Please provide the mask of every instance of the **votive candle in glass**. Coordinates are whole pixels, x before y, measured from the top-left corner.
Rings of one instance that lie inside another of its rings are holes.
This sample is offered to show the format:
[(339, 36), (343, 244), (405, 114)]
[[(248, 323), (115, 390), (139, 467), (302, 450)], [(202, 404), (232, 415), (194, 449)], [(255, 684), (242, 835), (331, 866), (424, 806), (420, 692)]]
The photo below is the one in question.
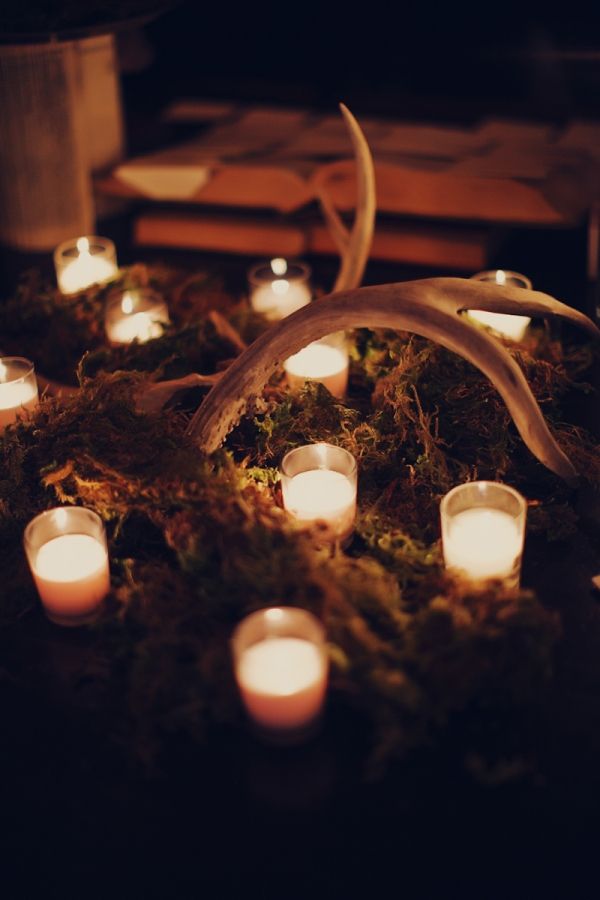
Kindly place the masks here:
[(311, 290), (309, 285), (310, 267), (303, 262), (289, 262), (283, 258), (277, 257), (268, 262), (260, 263), (252, 267), (248, 274), (250, 289), (250, 302), (254, 311), (263, 315), (270, 321), (280, 320), (311, 302)]
[(117, 292), (110, 297), (107, 304), (105, 314), (105, 327), (107, 338), (112, 345), (128, 344), (135, 340), (141, 343), (160, 336), (163, 332), (165, 326), (169, 324), (169, 314), (167, 305), (160, 295), (150, 289), (130, 289)]
[(58, 507), (39, 514), (27, 526), (24, 533), (24, 545), (28, 561), (41, 602), (49, 619), (58, 625), (71, 626), (86, 624), (95, 618), (110, 587), (108, 554), (105, 530), (100, 518), (94, 511), (80, 507)]
[(36, 407), (39, 401), (37, 382), (33, 363), (27, 359), (20, 357), (2, 357), (0, 361), (0, 431), (30, 410)]
[(349, 356), (345, 340), (344, 332), (330, 335), (320, 340), (311, 343), (297, 353), (286, 359), (283, 365), (289, 386), (293, 390), (299, 390), (308, 380), (322, 383), (334, 397), (341, 399), (345, 396), (347, 388), (349, 371)]
[(308, 611), (294, 607), (273, 607), (254, 612), (241, 621), (233, 633), (231, 644), (236, 678), (245, 709), (254, 724), (264, 736), (280, 742), (293, 742), (307, 737), (314, 732), (321, 716), (325, 699), (328, 675), (328, 660), (326, 652), (324, 628), (318, 619)]
[(299, 447), (287, 453), (283, 458), (280, 471), (283, 503), (285, 509), (299, 522), (309, 525), (321, 522), (326, 526), (325, 540), (344, 543), (349, 539), (353, 531), (356, 514), (357, 484), (357, 467), (355, 457), (345, 449), (322, 442)]
[[(516, 342), (522, 340), (531, 321), (530, 317), (512, 314), (498, 313), (479, 310), (468, 310), (469, 317), (484, 325), (502, 337), (508, 338)], [(517, 272), (496, 269), (476, 273), (470, 279), (486, 282), (523, 288), (528, 290), (532, 290), (532, 284), (529, 278)]]
[(110, 239), (97, 236), (84, 236), (63, 242), (54, 250), (54, 262), (58, 287), (62, 293), (68, 295), (82, 291), (94, 284), (98, 283), (102, 284), (116, 277), (118, 271), (115, 246)]
[(474, 481), (457, 486), (443, 497), (440, 507), (443, 550), (445, 566), (450, 570), (473, 581), (484, 581), (490, 579), (500, 579), (508, 587), (517, 587), (519, 583), (526, 522), (526, 500), (516, 490), (502, 483), (489, 481)]

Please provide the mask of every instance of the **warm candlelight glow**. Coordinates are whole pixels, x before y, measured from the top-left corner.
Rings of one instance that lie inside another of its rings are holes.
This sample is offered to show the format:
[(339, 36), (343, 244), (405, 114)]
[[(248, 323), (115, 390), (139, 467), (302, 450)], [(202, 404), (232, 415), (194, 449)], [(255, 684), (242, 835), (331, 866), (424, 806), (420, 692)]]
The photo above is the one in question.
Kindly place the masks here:
[(0, 431), (20, 418), (24, 417), (28, 411), (34, 409), (38, 403), (38, 389), (33, 364), (28, 360), (18, 357), (6, 357), (0, 361)]
[(113, 344), (128, 344), (135, 340), (142, 343), (161, 336), (165, 327), (169, 322), (169, 316), (166, 304), (160, 295), (149, 289), (138, 289), (116, 294), (108, 303), (105, 315), (105, 327), (108, 340)]
[(471, 482), (455, 488), (444, 497), (440, 508), (442, 524), (443, 554), (446, 567), (465, 577), (476, 581), (494, 578), (502, 579), (509, 586), (518, 586), (524, 538), (526, 507), (525, 501), (518, 492), (503, 484), (492, 482)]
[(284, 275), (287, 271), (288, 267), (287, 262), (284, 258), (275, 258), (271, 260), (271, 267), (274, 274), (280, 276)]
[(63, 294), (72, 294), (84, 290), (94, 284), (107, 282), (118, 274), (114, 243), (107, 238), (97, 237), (89, 238), (84, 236), (71, 241), (67, 241), (57, 247), (54, 253), (54, 259), (58, 286)]
[(254, 722), (272, 736), (298, 735), (306, 732), (319, 716), (324, 702), (327, 681), (328, 663), (324, 648), (324, 632), (318, 620), (305, 610), (290, 607), (262, 610), (250, 614), (236, 629), (232, 642), (236, 677), (246, 711)]
[(282, 498), (285, 509), (302, 524), (324, 523), (327, 527), (332, 541), (346, 541), (352, 534), (356, 512), (357, 477), (354, 457), (344, 449), (323, 443), (299, 447), (285, 455), (281, 467)]
[[(522, 340), (532, 319), (527, 316), (491, 312), (479, 310), (469, 310), (468, 314), (470, 318), (485, 326), (500, 336), (518, 342)], [(525, 276), (515, 272), (508, 272), (502, 269), (498, 269), (479, 273), (470, 277), (483, 282), (493, 282), (501, 286), (505, 285), (519, 287), (531, 291), (531, 281)]]
[(318, 341), (312, 343), (284, 361), (284, 367), (290, 387), (296, 390), (302, 387), (305, 381), (317, 381), (323, 384), (330, 392), (334, 396), (341, 399), (345, 396), (348, 381), (349, 367), (349, 356), (345, 347), (333, 345), (324, 341)]
[(87, 623), (93, 619), (110, 588), (109, 568), (105, 532), (100, 518), (93, 511), (80, 507), (53, 509), (39, 515), (30, 522), (25, 531), (24, 542), (29, 564), (39, 596), (48, 617), (57, 624), (72, 626)]
[(288, 263), (284, 258), (274, 258), (270, 262), (256, 265), (249, 271), (250, 293), (250, 302), (253, 309), (271, 321), (279, 320), (301, 308), (310, 302), (311, 296), (308, 280), (310, 273), (309, 267), (302, 263)]

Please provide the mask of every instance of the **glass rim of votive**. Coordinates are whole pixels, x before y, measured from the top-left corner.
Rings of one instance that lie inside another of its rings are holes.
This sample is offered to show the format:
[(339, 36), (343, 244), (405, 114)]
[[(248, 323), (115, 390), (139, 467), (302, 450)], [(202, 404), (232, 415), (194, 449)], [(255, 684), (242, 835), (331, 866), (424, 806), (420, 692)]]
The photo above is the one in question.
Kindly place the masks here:
[[(307, 444), (294, 448), (286, 453), (282, 459), (280, 466), (280, 473), (287, 478), (293, 478), (301, 472), (319, 470), (325, 470), (336, 471), (350, 478), (354, 478), (357, 474), (357, 461), (354, 455), (349, 451), (342, 447), (325, 442), (314, 442), (316, 443)], [(290, 464), (299, 456), (306, 455), (311, 451), (318, 452), (321, 447), (327, 453), (332, 453), (341, 457), (346, 461), (347, 467), (340, 469), (323, 462), (323, 464), (300, 469), (294, 473), (289, 471)]]
[(270, 637), (299, 636), (298, 632), (305, 632), (302, 638), (324, 649), (327, 639), (326, 630), (322, 621), (313, 613), (301, 607), (293, 606), (270, 606), (263, 607), (248, 614), (237, 623), (231, 635), (230, 643), (235, 661), (249, 647)]
[[(0, 359), (0, 384), (13, 384), (19, 381), (25, 380), (35, 374), (35, 364), (27, 358), (18, 356), (2, 356)], [(2, 367), (9, 368), (9, 366), (17, 366), (24, 363), (24, 371), (20, 374), (13, 378), (3, 379), (2, 374)]]
[[(498, 268), (478, 272), (470, 276), (471, 280), (494, 283), (500, 286), (506, 286), (507, 280), (520, 282), (520, 285), (511, 285), (522, 287), (523, 289), (532, 290), (532, 281), (525, 275), (515, 271)], [(505, 282), (498, 282), (497, 277), (499, 272), (503, 272), (505, 277)]]
[[(58, 264), (78, 258), (82, 251), (77, 246), (78, 242), (85, 238), (88, 242), (89, 246), (87, 251), (92, 255), (100, 255), (108, 253), (112, 254), (116, 258), (116, 247), (114, 242), (109, 238), (97, 235), (80, 235), (80, 236), (63, 241), (54, 249), (54, 261)], [(95, 253), (93, 248), (97, 248)]]
[[(23, 532), (23, 541), (26, 553), (33, 552), (54, 537), (75, 533), (89, 533), (81, 531), (82, 519), (93, 525), (106, 544), (106, 531), (102, 518), (93, 510), (87, 507), (77, 506), (57, 506), (41, 512), (29, 521)], [(50, 536), (46, 536), (38, 545), (33, 539), (33, 534), (47, 523), (50, 525)], [(67, 517), (64, 526), (57, 521), (52, 528), (52, 518), (56, 519), (59, 511), (64, 511)], [(70, 520), (79, 519), (79, 529), (69, 528)]]
[(307, 281), (312, 274), (312, 270), (309, 264), (299, 260), (285, 260), (286, 265), (286, 269), (279, 274), (273, 270), (272, 265), (275, 259), (279, 258), (270, 259), (259, 262), (250, 267), (247, 274), (249, 283), (254, 287), (260, 287), (265, 285), (274, 281), (285, 280), (291, 282), (300, 282)]
[[(480, 489), (483, 501), (483, 492), (486, 490), (495, 490), (512, 497), (517, 505), (518, 511), (515, 516), (507, 510), (503, 510), (517, 519), (527, 513), (527, 502), (525, 497), (518, 491), (509, 485), (502, 482), (490, 480), (475, 480), (461, 483), (453, 488), (445, 494), (440, 503), (440, 513), (442, 517), (447, 517), (451, 518), (456, 514), (448, 510), (448, 508), (459, 494), (464, 492), (468, 489)], [(489, 501), (480, 504), (472, 503), (467, 508), (487, 507), (491, 506)]]

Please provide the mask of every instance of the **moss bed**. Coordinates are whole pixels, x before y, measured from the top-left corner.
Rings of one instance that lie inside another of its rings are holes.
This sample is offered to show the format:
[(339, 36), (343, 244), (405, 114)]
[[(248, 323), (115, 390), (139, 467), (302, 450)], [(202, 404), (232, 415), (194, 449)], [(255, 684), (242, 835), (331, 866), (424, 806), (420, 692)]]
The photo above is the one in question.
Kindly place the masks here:
[[(536, 535), (547, 551), (584, 531), (572, 491), (537, 462), (523, 444), (498, 393), (480, 373), (461, 358), (428, 341), (405, 333), (360, 330), (351, 335), (352, 358), (349, 397), (342, 403), (317, 384), (292, 397), (279, 376), (265, 389), (263, 409), (242, 421), (215, 455), (205, 458), (185, 433), (189, 417), (204, 395), (203, 388), (184, 392), (161, 413), (141, 413), (135, 401), (150, 380), (220, 371), (238, 351), (212, 314), (215, 309), (247, 342), (266, 326), (211, 278), (134, 265), (120, 276), (123, 285), (152, 284), (167, 295), (174, 323), (161, 338), (115, 351), (103, 344), (102, 313), (108, 285), (67, 300), (30, 273), (0, 311), (3, 352), (30, 356), (45, 377), (81, 385), (70, 397), (45, 397), (31, 421), (8, 428), (0, 439), (1, 622), (4, 629), (26, 629), (43, 618), (22, 552), (22, 532), (32, 515), (58, 504), (81, 504), (96, 510), (106, 523), (113, 585), (102, 619), (85, 631), (89, 653), (69, 679), (88, 685), (83, 706), (102, 723), (112, 741), (135, 759), (152, 764), (173, 734), (206, 743), (217, 728), (245, 729), (231, 670), (228, 641), (233, 626), (250, 610), (277, 603), (307, 607), (324, 620), (331, 661), (330, 703), (368, 720), (370, 772), (435, 741), (468, 710), (523, 711), (535, 704), (551, 682), (554, 651), (562, 633), (559, 615), (531, 590), (507, 591), (497, 584), (480, 593), (444, 574), (439, 547), (439, 499), (461, 481), (487, 477), (508, 482), (528, 497), (528, 538)], [(287, 449), (319, 439), (350, 449), (359, 463), (359, 511), (353, 541), (343, 553), (315, 549), (314, 535), (293, 525), (280, 507), (277, 467)], [(541, 322), (521, 345), (510, 345), (556, 437), (591, 490), (600, 481), (600, 447), (570, 416), (574, 398), (585, 398), (594, 349), (573, 334), (559, 341)], [(42, 681), (48, 674), (41, 665), (35, 677)]]

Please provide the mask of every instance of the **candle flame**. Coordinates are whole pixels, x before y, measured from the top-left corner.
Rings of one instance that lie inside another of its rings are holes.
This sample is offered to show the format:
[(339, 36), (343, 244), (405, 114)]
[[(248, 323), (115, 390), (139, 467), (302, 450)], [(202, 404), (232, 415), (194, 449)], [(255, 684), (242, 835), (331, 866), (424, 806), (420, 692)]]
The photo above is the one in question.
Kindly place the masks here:
[(63, 508), (59, 508), (54, 511), (54, 520), (57, 528), (61, 530), (65, 529), (67, 525), (68, 519), (67, 511)]
[(77, 239), (76, 244), (77, 249), (80, 254), (89, 254), (90, 248), (89, 239), (86, 237), (81, 237)]
[(284, 617), (284, 613), (282, 609), (278, 608), (270, 608), (265, 613), (265, 619), (271, 624), (276, 624), (282, 622)]
[(281, 296), (285, 295), (289, 289), (289, 282), (285, 279), (277, 279), (272, 282), (272, 289), (275, 294)]
[(499, 269), (496, 273), (496, 283), (499, 285), (505, 285), (506, 283), (506, 274), (504, 270)]
[(0, 362), (0, 382), (5, 382), (8, 374), (8, 369), (6, 365), (1, 361)]
[(288, 268), (287, 261), (283, 258), (275, 258), (271, 260), (271, 268), (274, 274), (281, 276), (286, 273)]
[(126, 315), (130, 315), (133, 311), (133, 300), (130, 294), (126, 293), (123, 297), (121, 302), (121, 306), (122, 312)]

